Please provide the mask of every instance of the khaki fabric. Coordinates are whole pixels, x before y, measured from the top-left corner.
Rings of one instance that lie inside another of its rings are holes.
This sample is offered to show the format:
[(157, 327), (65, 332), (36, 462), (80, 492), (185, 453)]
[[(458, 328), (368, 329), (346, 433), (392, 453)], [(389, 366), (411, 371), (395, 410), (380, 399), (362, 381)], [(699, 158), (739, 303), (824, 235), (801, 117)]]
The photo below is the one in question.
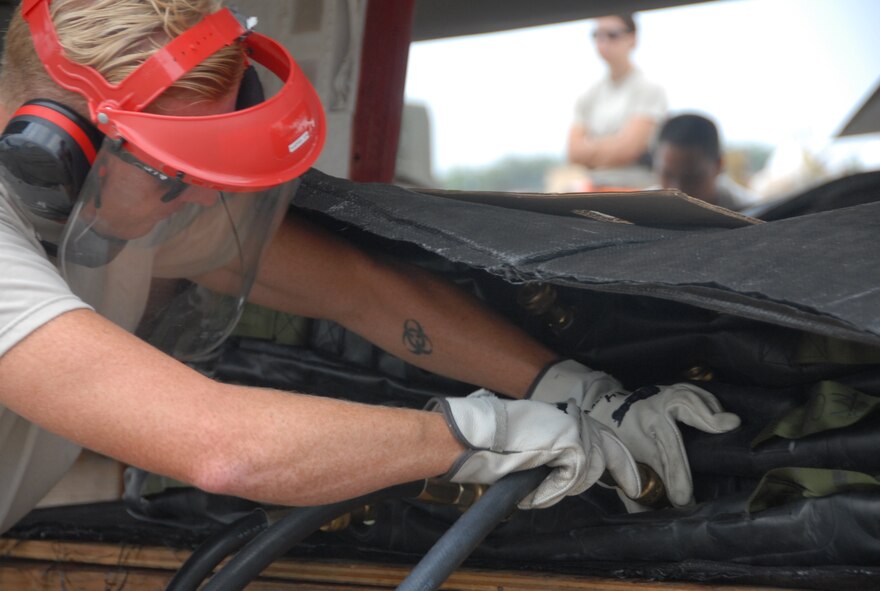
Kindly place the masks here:
[(304, 345), (307, 341), (310, 323), (310, 319), (280, 312), (253, 304), (246, 304), (242, 316), (232, 334), (234, 336), (265, 340), (284, 345)]
[(747, 509), (749, 513), (755, 513), (774, 507), (796, 502), (802, 499), (824, 497), (842, 492), (861, 491), (880, 493), (880, 482), (874, 476), (854, 471), (805, 468), (779, 468), (768, 472), (762, 479), (749, 499)]
[(752, 440), (752, 448), (774, 437), (781, 437), (787, 439), (797, 439), (821, 432), (847, 427), (859, 421), (880, 408), (880, 398), (868, 395), (847, 386), (831, 381), (822, 381), (812, 389), (809, 399), (805, 404), (793, 409), (769, 425)]
[(623, 79), (615, 82), (608, 76), (601, 79), (576, 101), (574, 116), (574, 123), (583, 126), (591, 136), (601, 137), (615, 134), (623, 128), (628, 120), (634, 116), (646, 116), (659, 122), (665, 117), (668, 107), (666, 93), (662, 86), (649, 80), (640, 70), (635, 69)]
[[(0, 184), (0, 311), (0, 355), (4, 354), (36, 329), (67, 311), (89, 307), (71, 292), (53, 265), (47, 258), (34, 228), (18, 205)], [(0, 404), (0, 532), (4, 531), (34, 507), (61, 478), (73, 463), (80, 451), (80, 446), (44, 430)]]

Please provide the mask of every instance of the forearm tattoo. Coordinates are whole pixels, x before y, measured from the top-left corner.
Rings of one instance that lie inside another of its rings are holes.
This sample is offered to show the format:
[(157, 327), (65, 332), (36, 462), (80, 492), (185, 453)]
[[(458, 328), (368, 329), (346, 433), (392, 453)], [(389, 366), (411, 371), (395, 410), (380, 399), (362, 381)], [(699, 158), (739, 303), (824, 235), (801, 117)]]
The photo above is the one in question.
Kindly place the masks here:
[(404, 345), (409, 352), (415, 355), (430, 355), (432, 352), (432, 344), (430, 339), (426, 334), (419, 322), (413, 319), (408, 319), (404, 322), (402, 340)]

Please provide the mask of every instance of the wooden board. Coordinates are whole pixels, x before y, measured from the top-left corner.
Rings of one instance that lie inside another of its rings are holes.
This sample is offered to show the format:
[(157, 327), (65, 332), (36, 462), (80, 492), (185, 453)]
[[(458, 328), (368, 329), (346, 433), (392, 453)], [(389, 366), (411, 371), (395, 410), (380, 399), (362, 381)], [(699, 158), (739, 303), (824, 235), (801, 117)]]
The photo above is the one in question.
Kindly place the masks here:
[[(162, 591), (190, 553), (167, 548), (50, 541), (22, 541), (0, 538), (0, 589), (27, 591)], [(266, 591), (273, 589), (284, 591), (378, 591), (395, 589), (408, 573), (411, 567), (350, 562), (290, 559), (284, 558), (267, 568), (262, 577), (247, 587), (248, 591)], [(462, 591), (756, 591), (771, 589), (766, 587), (637, 581), (556, 575), (541, 573), (460, 569), (450, 577), (440, 589)]]

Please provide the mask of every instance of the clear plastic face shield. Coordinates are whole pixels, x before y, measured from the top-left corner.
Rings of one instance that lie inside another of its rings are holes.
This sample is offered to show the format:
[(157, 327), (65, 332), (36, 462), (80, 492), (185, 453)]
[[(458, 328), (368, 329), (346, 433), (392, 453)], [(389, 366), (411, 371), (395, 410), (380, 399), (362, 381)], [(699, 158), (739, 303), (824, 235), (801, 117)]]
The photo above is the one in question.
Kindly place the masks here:
[(63, 274), (71, 289), (109, 319), (167, 353), (184, 360), (197, 359), (218, 345), (232, 331), (256, 276), (262, 251), (284, 214), (298, 184), (298, 179), (257, 192), (230, 192), (196, 186), (152, 172), (113, 141), (105, 141), (62, 235), (58, 256)]
[[(227, 8), (207, 16), (198, 24), (170, 42), (118, 85), (109, 85), (96, 71), (67, 60), (52, 29), (47, 0), (24, 0), (22, 11), (32, 30), (38, 53), (55, 82), (88, 97), (91, 118), (105, 135), (63, 231), (58, 250), (59, 267), (72, 290), (104, 316), (180, 360), (194, 360), (209, 353), (232, 331), (256, 277), (262, 254), (287, 209), (303, 172), (316, 160), (324, 141), (324, 117), (316, 93), (285, 49), (273, 41), (250, 31)], [(149, 113), (142, 110), (173, 82), (219, 48), (234, 43), (243, 44), (250, 59), (285, 81), (281, 90), (272, 97), (245, 109), (215, 108), (204, 115), (172, 116)], [(193, 40), (201, 50), (193, 57)]]

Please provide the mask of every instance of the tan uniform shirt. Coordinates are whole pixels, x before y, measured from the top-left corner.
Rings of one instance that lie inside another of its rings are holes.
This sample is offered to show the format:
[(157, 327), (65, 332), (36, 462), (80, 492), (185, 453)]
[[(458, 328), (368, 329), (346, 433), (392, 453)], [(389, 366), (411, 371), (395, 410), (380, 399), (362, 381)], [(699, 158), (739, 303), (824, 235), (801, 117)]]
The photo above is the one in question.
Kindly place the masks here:
[[(47, 258), (33, 228), (15, 202), (7, 196), (5, 188), (0, 184), (0, 356), (34, 331), (64, 312), (90, 307), (72, 293), (54, 266)], [(41, 428), (0, 405), (0, 532), (5, 531), (34, 507), (65, 473), (80, 453), (79, 446)], [(58, 356), (70, 353), (58, 350)], [(47, 365), (51, 365), (51, 359), (46, 359)]]

